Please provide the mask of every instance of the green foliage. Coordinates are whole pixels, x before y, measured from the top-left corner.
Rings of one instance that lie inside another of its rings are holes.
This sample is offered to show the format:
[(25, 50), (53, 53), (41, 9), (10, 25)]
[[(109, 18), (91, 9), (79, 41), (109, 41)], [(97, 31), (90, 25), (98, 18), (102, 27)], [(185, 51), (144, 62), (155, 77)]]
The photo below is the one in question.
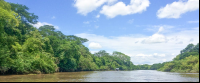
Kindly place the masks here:
[(60, 69), (60, 71), (75, 71), (77, 68), (78, 63), (80, 56), (80, 52), (78, 51), (79, 49), (79, 45), (78, 47), (75, 43), (74, 45), (74, 42), (67, 42), (64, 44), (60, 45), (60, 47), (58, 47), (58, 51), (56, 52), (58, 56), (60, 61), (59, 65)]
[[(32, 13), (30, 13), (28, 12), (29, 8), (24, 5), (19, 4), (9, 3), (11, 6), (11, 10), (17, 13), (20, 17), (18, 18), (22, 19), (20, 21), (22, 22), (18, 24), (20, 25), (14, 28), (16, 28), (20, 31), (17, 32), (20, 32), (20, 36), (17, 36), (20, 44), (21, 44), (22, 46), (23, 42), (25, 42), (26, 38), (26, 34), (32, 31), (36, 30), (36, 28), (32, 27), (31, 23), (32, 24), (36, 24), (37, 22), (38, 16), (37, 16)], [(9, 29), (8, 31), (10, 31)]]
[(11, 10), (11, 6), (6, 2), (4, 0), (0, 0), (0, 12), (1, 10), (0, 15), (0, 41), (1, 45), (6, 46), (8, 46), (9, 50), (10, 49), (12, 44), (14, 44), (14, 42), (18, 40), (17, 37), (18, 36), (20, 36), (19, 30), (15, 28), (14, 27), (18, 26), (20, 22), (20, 16), (18, 16), (18, 14)]
[(143, 65), (137, 65), (137, 70), (150, 70), (151, 66), (152, 65), (145, 64)]
[(30, 13), (28, 12), (29, 8), (27, 6), (19, 4), (10, 3), (11, 7), (11, 10), (15, 12), (21, 16), (21, 21), (24, 23), (29, 23), (36, 24), (37, 22), (38, 16), (34, 15), (34, 13)]
[(89, 51), (89, 49), (82, 45), (80, 46), (80, 50), (79, 50), (81, 54), (78, 65), (78, 71), (88, 71), (97, 70), (98, 68), (97, 64), (94, 62), (94, 59), (92, 55)]
[(79, 72), (80, 71), (87, 71), (96, 70), (97, 69), (97, 65), (93, 62), (92, 61), (91, 59), (93, 58), (88, 58), (90, 57), (86, 58), (82, 56), (81, 55), (78, 67)]
[(181, 51), (181, 55), (180, 53), (176, 58), (172, 59), (174, 60), (165, 64), (164, 65), (164, 66), (157, 70), (160, 70), (158, 71), (174, 72), (178, 72), (189, 73), (187, 72), (194, 73), (199, 73), (199, 44), (196, 45), (196, 46), (192, 44), (189, 44), (186, 48)]
[(3, 74), (5, 73), (10, 74), (17, 74), (40, 73), (53, 73), (57, 71), (65, 72), (68, 71), (81, 71), (104, 70), (115, 70), (115, 68), (119, 68), (122, 70), (131, 70), (135, 68), (134, 64), (130, 61), (130, 57), (124, 54), (119, 52), (114, 52), (112, 56), (104, 50), (99, 52), (95, 54), (91, 54), (88, 48), (83, 45), (83, 43), (87, 42), (87, 39), (78, 37), (73, 35), (65, 35), (61, 32), (56, 30), (54, 26), (46, 25), (42, 26), (38, 29), (37, 29), (31, 25), (37, 23), (38, 16), (34, 15), (34, 13), (28, 13), (29, 8), (27, 6), (19, 4), (9, 3), (5, 2), (4, 0), (0, 0), (0, 39), (0, 73)]
[(61, 31), (57, 31), (54, 26), (46, 25), (42, 26), (38, 29), (31, 25), (37, 23), (38, 16), (28, 12), (29, 8), (27, 6), (19, 4), (9, 3), (5, 2), (4, 0), (0, 0), (0, 59), (0, 74), (13, 74), (44, 73), (53, 73), (58, 71), (63, 72), (78, 71), (109, 70), (115, 70), (117, 67), (121, 70), (156, 70), (172, 72), (193, 72), (191, 73), (199, 72), (199, 44), (196, 45), (190, 44), (184, 49), (183, 49), (179, 55), (170, 62), (167, 62), (150, 65), (146, 64), (142, 65), (135, 65), (131, 62), (131, 58), (123, 53), (115, 51), (113, 54), (109, 54), (104, 49), (94, 54), (91, 54), (88, 48), (82, 44), (89, 41), (89, 40), (72, 35), (64, 35)]
[(50, 45), (50, 41), (47, 37), (42, 37), (40, 33), (29, 24), (30, 23), (36, 23), (37, 16), (34, 15), (28, 12), (27, 13), (28, 7), (17, 4), (10, 3), (10, 4), (4, 1), (5, 0), (0, 0), (0, 28), (0, 74), (6, 74), (4, 73), (12, 74), (16, 74), (37, 73), (52, 73), (56, 71), (57, 67), (55, 63), (55, 57), (53, 57), (53, 53), (52, 46)]
[(121, 70), (131, 70), (135, 69), (135, 65), (130, 61), (130, 57), (120, 52), (113, 52), (113, 54), (111, 55), (104, 50), (102, 50), (94, 54), (95, 58), (95, 60), (94, 58), (95, 62), (99, 68), (99, 70), (116, 70), (114, 69), (119, 68)]
[(155, 70), (169, 72), (176, 72), (189, 73), (187, 72), (194, 73), (198, 73), (199, 71), (199, 42), (197, 45), (189, 44), (186, 48), (181, 51), (181, 53), (174, 58), (173, 61), (169, 62), (160, 63), (151, 65), (143, 64), (145, 65), (138, 65), (133, 69), (142, 70)]
[(150, 68), (150, 70), (156, 70), (164, 66), (164, 63), (160, 64), (162, 63), (157, 63), (159, 64), (153, 64)]
[(0, 0), (0, 12), (1, 10), (0, 14), (1, 28), (5, 27), (3, 26), (15, 27), (13, 26), (18, 26), (20, 21), (20, 16), (18, 16), (18, 14), (11, 10), (11, 6), (6, 2), (4, 0)]
[(20, 52), (16, 54), (18, 55), (17, 56), (14, 62), (15, 65), (12, 66), (12, 72), (14, 73), (21, 74), (25, 74), (38, 72), (45, 73), (54, 73), (57, 67), (58, 66), (54, 63), (54, 59), (51, 54), (43, 52), (39, 53), (26, 53)]
[(15, 73), (20, 74), (33, 73), (38, 71), (42, 73), (52, 73), (56, 71), (57, 66), (54, 61), (55, 59), (52, 54), (45, 52), (44, 51), (41, 47), (45, 45), (43, 40), (40, 35), (37, 31), (34, 31), (30, 33), (29, 38), (25, 41), (24, 45), (21, 46), (20, 44), (16, 42), (15, 45), (12, 46), (13, 53), (12, 53), (15, 65), (12, 66), (12, 72)]
[(2, 46), (0, 43), (0, 73), (4, 73), (9, 70), (11, 66), (13, 63), (13, 61), (10, 57), (10, 52), (7, 46)]

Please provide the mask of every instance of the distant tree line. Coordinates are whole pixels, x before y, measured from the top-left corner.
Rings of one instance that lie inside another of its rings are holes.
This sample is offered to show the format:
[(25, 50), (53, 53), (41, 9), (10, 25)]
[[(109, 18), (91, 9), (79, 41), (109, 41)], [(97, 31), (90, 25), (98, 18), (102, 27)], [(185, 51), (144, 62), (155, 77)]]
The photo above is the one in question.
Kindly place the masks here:
[(181, 50), (180, 54), (176, 56), (173, 60), (173, 61), (161, 63), (150, 65), (147, 64), (143, 65), (138, 65), (137, 64), (136, 69), (141, 70), (155, 70), (169, 72), (173, 72), (188, 73), (199, 73), (199, 42), (197, 45), (189, 44), (185, 49)]

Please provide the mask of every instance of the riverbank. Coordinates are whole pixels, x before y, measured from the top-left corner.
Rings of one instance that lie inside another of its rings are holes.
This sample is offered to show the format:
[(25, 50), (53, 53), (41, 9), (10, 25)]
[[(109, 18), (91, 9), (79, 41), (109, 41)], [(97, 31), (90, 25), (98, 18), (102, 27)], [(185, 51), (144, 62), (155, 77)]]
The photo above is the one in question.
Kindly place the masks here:
[(199, 82), (199, 74), (197, 73), (178, 73), (166, 72), (162, 72), (154, 70), (136, 70), (132, 71), (90, 71), (72, 72), (63, 72), (51, 74), (46, 74), (28, 75), (11, 75), (1, 76), (0, 74), (0, 82)]
[[(34, 73), (30, 73), (18, 74), (0, 74), (0, 76), (7, 75), (34, 75), (47, 74), (55, 74), (53, 73), (42, 73), (38, 71)], [(69, 71), (67, 72), (54, 72), (57, 73), (62, 73), (75, 72), (95, 72), (93, 71)], [(118, 70), (121, 71), (134, 71), (132, 70)], [(117, 71), (115, 70), (104, 70), (107, 71)], [(100, 70), (94, 70), (97, 71), (102, 71)]]

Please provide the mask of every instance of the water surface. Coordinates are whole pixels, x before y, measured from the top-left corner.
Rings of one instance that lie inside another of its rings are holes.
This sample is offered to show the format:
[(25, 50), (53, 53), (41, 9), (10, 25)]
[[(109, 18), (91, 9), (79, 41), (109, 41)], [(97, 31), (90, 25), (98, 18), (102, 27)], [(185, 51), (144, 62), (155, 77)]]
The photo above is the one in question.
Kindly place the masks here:
[(0, 75), (0, 82), (199, 82), (199, 73), (180, 73), (164, 72), (149, 70), (137, 70), (135, 71), (97, 71), (79, 72), (65, 72), (50, 74), (32, 75)]

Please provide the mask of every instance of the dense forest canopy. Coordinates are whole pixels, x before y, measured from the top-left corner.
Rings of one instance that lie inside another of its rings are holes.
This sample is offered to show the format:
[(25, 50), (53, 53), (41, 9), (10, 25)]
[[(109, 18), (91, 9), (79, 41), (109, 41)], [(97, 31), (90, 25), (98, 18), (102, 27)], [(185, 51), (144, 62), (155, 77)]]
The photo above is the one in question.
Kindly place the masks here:
[(123, 53), (115, 51), (113, 54), (109, 54), (104, 49), (94, 54), (90, 53), (89, 49), (82, 44), (89, 41), (89, 40), (72, 35), (64, 35), (61, 31), (57, 31), (54, 26), (46, 25), (37, 28), (31, 25), (38, 22), (38, 16), (33, 13), (28, 12), (29, 8), (24, 5), (4, 2), (4, 0), (0, 0), (0, 59), (0, 74), (21, 74), (38, 73), (36, 74), (45, 73), (64, 72), (73, 71), (77, 71), (110, 70), (115, 70), (117, 67), (121, 70), (156, 70), (158, 69), (162, 71), (169, 71), (192, 72), (199, 72), (199, 44), (195, 45), (191, 44), (181, 51), (181, 54), (176, 57), (172, 62), (168, 62), (151, 65), (146, 64), (144, 65), (135, 65), (131, 62), (131, 58)]

